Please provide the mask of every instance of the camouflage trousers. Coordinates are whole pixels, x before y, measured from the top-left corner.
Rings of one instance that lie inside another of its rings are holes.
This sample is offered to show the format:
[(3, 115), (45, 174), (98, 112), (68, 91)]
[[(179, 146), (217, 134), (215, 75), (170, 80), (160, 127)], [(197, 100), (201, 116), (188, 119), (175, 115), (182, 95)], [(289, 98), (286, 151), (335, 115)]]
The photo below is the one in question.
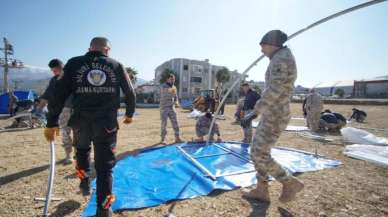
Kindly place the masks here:
[(170, 119), (172, 127), (173, 127), (174, 133), (175, 136), (179, 136), (179, 128), (177, 120), (176, 112), (174, 108), (169, 108), (169, 107), (167, 108), (161, 108), (160, 112), (161, 120), (161, 136), (162, 140), (164, 140), (167, 134), (167, 128), (166, 130), (167, 124), (167, 120)]
[(62, 139), (63, 146), (66, 153), (66, 154), (70, 154), (72, 152), (73, 146), (73, 141), (71, 135), (72, 131), (71, 127), (67, 126), (69, 120), (71, 115), (71, 110), (72, 109), (64, 107), (60, 115), (58, 122), (61, 129)]
[(315, 132), (319, 129), (319, 122), (321, 114), (319, 113), (322, 111), (318, 110), (309, 110), (308, 109), (306, 118), (307, 126), (308, 128)]
[(279, 138), (281, 134), (286, 128), (290, 118), (289, 107), (287, 113), (287, 108), (283, 108), (279, 107), (274, 109), (281, 111), (278, 113), (273, 113), (269, 112), (262, 115), (253, 140), (251, 147), (251, 158), (255, 164), (255, 168), (257, 172), (257, 178), (260, 179), (268, 180), (270, 175), (279, 181), (287, 177), (288, 174), (286, 172), (271, 156), (271, 149), (275, 144)]
[[(197, 137), (202, 137), (208, 135), (209, 132), (212, 119), (205, 116), (200, 116), (202, 117), (199, 117), (196, 123), (196, 133)], [(212, 140), (214, 140), (214, 135), (217, 134), (217, 136), (220, 136), (220, 133), (219, 128), (217, 123), (215, 122), (209, 139)]]
[[(244, 137), (243, 140), (244, 143), (250, 143), (252, 142), (253, 132), (252, 126), (252, 122), (250, 122), (246, 128), (242, 127)], [(247, 110), (245, 111), (244, 112), (244, 116), (248, 115), (249, 113), (253, 111), (254, 110)]]
[(70, 154), (72, 152), (73, 148), (73, 140), (71, 135), (72, 133), (72, 128), (71, 128), (67, 126), (62, 128), (61, 129), (62, 139), (63, 147), (66, 153), (66, 154)]

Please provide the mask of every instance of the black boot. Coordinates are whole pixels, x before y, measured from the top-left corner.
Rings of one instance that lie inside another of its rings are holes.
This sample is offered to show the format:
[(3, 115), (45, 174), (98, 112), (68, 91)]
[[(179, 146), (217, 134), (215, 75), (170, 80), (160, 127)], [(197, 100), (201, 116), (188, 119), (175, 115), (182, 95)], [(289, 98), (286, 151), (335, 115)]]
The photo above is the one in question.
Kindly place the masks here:
[(90, 194), (90, 182), (88, 177), (87, 177), (83, 179), (82, 179), (80, 183), (79, 187), (83, 196), (89, 196)]
[(113, 216), (113, 212), (111, 208), (106, 209), (99, 207), (98, 206), (97, 211), (95, 217), (111, 217)]

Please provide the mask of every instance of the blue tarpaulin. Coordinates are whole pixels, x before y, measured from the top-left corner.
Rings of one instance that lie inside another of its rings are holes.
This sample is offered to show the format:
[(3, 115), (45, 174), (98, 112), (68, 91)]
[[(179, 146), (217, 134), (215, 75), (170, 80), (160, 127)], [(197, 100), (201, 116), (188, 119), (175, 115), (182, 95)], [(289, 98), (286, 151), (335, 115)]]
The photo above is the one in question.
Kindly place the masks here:
[(193, 100), (189, 99), (184, 99), (180, 101), (180, 104), (183, 109), (192, 109), (193, 107)]
[[(9, 113), (8, 109), (9, 103), (9, 97), (8, 93), (3, 93), (5, 94), (0, 95), (0, 114), (7, 114)], [(29, 90), (30, 91), (14, 91), (14, 93), (18, 98), (19, 101), (25, 100), (29, 100), (34, 101), (35, 97), (35, 95), (33, 91)]]
[[(249, 145), (232, 142), (223, 142), (221, 143), (213, 143), (207, 146), (202, 143), (183, 143), (144, 151), (135, 157), (130, 156), (118, 162), (113, 170), (113, 192), (116, 197), (116, 201), (111, 205), (114, 211), (126, 209), (132, 209), (156, 206), (172, 200), (192, 198), (210, 194), (214, 189), (231, 190), (240, 187), (245, 187), (250, 186), (256, 183), (256, 178), (253, 165), (249, 158)], [(331, 160), (295, 150), (290, 150), (278, 148), (273, 148), (271, 152), (273, 157), (290, 173), (300, 173), (319, 170), (326, 168), (332, 168), (341, 164), (339, 161)], [(84, 217), (95, 215), (96, 205), (96, 196), (94, 190), (91, 199), (83, 214)], [(217, 178), (212, 180), (205, 170)]]

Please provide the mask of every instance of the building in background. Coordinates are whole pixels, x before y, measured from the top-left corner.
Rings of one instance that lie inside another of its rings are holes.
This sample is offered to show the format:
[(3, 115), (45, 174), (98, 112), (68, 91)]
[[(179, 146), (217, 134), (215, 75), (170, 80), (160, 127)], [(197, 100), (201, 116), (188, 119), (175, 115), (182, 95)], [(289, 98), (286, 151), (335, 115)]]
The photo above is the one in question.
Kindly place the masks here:
[(353, 94), (354, 81), (353, 80), (351, 81), (342, 81), (328, 82), (324, 82), (314, 86), (315, 90), (321, 94), (323, 96), (331, 96), (335, 95), (337, 89), (341, 89), (344, 90), (344, 96), (352, 96)]
[(136, 97), (137, 103), (159, 103), (159, 85), (154, 83), (155, 82), (147, 82), (149, 83), (144, 83), (140, 85), (138, 85), (135, 89), (136, 93)]
[(357, 98), (388, 98), (388, 76), (383, 76), (381, 77), (377, 77), (373, 79), (364, 80), (356, 81), (354, 83), (353, 96)]
[[(182, 58), (176, 58), (165, 62), (158, 66), (155, 70), (155, 82), (159, 82), (161, 75), (164, 70), (169, 69), (173, 71), (178, 75), (179, 79), (179, 86), (178, 95), (179, 99), (184, 100), (189, 99), (193, 99), (199, 95), (201, 90), (211, 89), (215, 89), (217, 84), (216, 77), (216, 73), (225, 66), (219, 66), (211, 64), (208, 59), (202, 61), (200, 60), (194, 60)], [(230, 81), (223, 85), (224, 90), (226, 90), (238, 79), (242, 78), (242, 74), (241, 74), (236, 71), (231, 71)], [(240, 85), (236, 85), (228, 99), (229, 102), (235, 102), (239, 99)]]

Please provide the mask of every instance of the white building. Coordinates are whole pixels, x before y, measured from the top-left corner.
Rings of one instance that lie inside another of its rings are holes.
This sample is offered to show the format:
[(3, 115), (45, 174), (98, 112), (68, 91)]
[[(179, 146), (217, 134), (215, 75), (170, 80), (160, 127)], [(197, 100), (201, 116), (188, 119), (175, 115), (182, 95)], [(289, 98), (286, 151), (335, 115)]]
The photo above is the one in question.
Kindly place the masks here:
[(344, 95), (347, 96), (351, 96), (353, 93), (354, 82), (353, 80), (351, 81), (342, 81), (328, 82), (324, 82), (319, 84), (314, 87), (321, 95), (326, 96), (330, 96), (334, 95), (337, 89), (343, 89), (345, 93)]
[[(159, 82), (162, 72), (168, 68), (178, 74), (179, 80), (179, 87), (178, 97), (181, 99), (192, 99), (198, 96), (201, 90), (210, 89), (215, 89), (217, 83), (216, 80), (216, 73), (225, 66), (219, 66), (211, 64), (208, 59), (202, 61), (200, 60), (194, 60), (182, 58), (176, 58), (165, 62), (158, 66), (155, 70), (155, 82)], [(236, 71), (232, 71), (231, 76), (229, 82), (223, 85), (223, 89), (228, 89), (232, 84), (234, 82), (242, 77), (242, 75)], [(240, 85), (236, 85), (236, 86), (233, 90), (229, 101), (236, 102), (239, 96)]]

